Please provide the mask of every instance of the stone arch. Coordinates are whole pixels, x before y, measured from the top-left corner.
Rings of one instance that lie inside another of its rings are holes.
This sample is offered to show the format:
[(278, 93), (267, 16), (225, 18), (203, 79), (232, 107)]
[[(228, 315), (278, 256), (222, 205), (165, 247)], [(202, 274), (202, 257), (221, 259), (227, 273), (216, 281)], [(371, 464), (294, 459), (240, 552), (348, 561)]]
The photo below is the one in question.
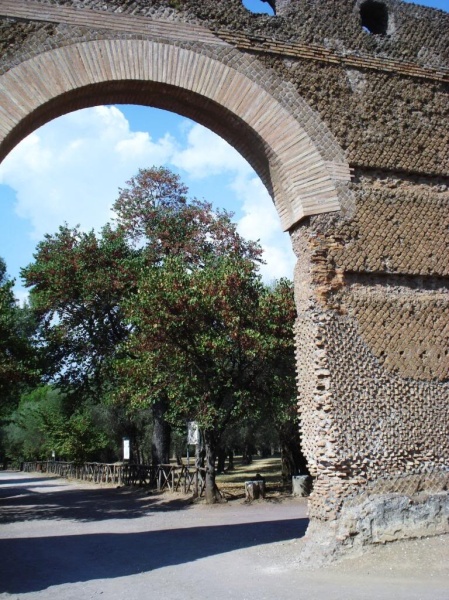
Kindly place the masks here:
[(41, 52), (6, 71), (0, 78), (0, 160), (22, 139), (37, 127), (58, 116), (77, 109), (102, 103), (138, 103), (179, 112), (210, 128), (231, 143), (252, 165), (265, 184), (275, 203), (284, 229), (289, 230), (305, 216), (335, 211), (347, 203), (350, 172), (343, 152), (322, 120), (298, 95), (293, 88), (262, 67), (257, 61), (225, 46), (196, 45), (135, 39), (105, 39), (79, 42)]

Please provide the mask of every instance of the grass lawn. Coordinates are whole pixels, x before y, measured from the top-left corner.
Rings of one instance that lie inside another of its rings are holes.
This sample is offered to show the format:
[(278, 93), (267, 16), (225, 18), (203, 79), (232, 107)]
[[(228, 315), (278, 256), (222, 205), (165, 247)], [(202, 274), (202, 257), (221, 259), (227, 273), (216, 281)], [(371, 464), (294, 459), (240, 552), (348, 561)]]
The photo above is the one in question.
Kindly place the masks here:
[(265, 480), (266, 486), (266, 492), (269, 497), (286, 495), (291, 493), (291, 484), (283, 482), (281, 474), (281, 460), (279, 456), (274, 456), (266, 458), (254, 457), (253, 462), (249, 465), (243, 464), (241, 455), (234, 458), (234, 470), (217, 475), (216, 481), (220, 490), (226, 497), (239, 498), (245, 496), (245, 481), (253, 480), (257, 474), (261, 475)]

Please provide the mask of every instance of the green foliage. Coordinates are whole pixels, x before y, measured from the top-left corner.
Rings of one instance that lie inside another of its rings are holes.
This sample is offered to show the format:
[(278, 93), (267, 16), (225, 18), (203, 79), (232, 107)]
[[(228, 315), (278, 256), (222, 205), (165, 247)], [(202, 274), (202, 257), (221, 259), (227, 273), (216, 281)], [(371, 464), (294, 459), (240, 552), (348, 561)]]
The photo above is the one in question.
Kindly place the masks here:
[(169, 417), (175, 424), (185, 419), (198, 421), (202, 430), (213, 430), (218, 438), (231, 423), (247, 418), (254, 418), (269, 406), (272, 418), (281, 419), (281, 410), (295, 403), (294, 359), (292, 330), (295, 314), (292, 287), (288, 281), (280, 281), (273, 289), (263, 285), (254, 262), (238, 255), (231, 256), (209, 256), (198, 269), (176, 256), (143, 271), (135, 296), (130, 296), (124, 308), (134, 332), (126, 343), (126, 358), (116, 361), (120, 385), (113, 395), (135, 406), (146, 405), (165, 392), (170, 400)]
[(257, 259), (261, 251), (253, 244), (244, 242), (238, 235), (227, 213), (214, 213), (209, 204), (195, 200), (186, 201), (187, 190), (175, 175), (166, 169), (154, 168), (140, 171), (120, 193), (114, 207), (117, 216), (115, 226), (106, 225), (98, 236), (94, 232), (84, 233), (76, 228), (61, 227), (55, 235), (49, 235), (38, 245), (34, 262), (21, 271), (27, 286), (31, 288), (30, 296), (33, 309), (40, 320), (39, 343), (45, 351), (46, 360), (45, 369), (47, 381), (54, 381), (67, 393), (75, 393), (78, 402), (91, 398), (96, 401), (114, 386), (115, 371), (111, 370), (111, 362), (119, 357), (130, 331), (129, 325), (124, 321), (123, 305), (131, 295), (135, 298), (138, 283), (148, 268), (163, 264), (169, 257), (180, 256), (186, 264), (200, 266), (208, 256), (237, 252)]
[(92, 232), (86, 233), (64, 226), (54, 235), (47, 235), (37, 248), (35, 262), (21, 271), (27, 286), (32, 287), (30, 295), (33, 309), (40, 319), (39, 340), (45, 351), (46, 359), (45, 372), (48, 381), (55, 381), (67, 393), (75, 392), (79, 401), (100, 396), (105, 385), (111, 385), (112, 374), (109, 368), (109, 359), (114, 353), (118, 343), (126, 337), (127, 331), (122, 318), (120, 304), (130, 285), (126, 264), (133, 254), (119, 234), (106, 225), (98, 237)]
[(105, 432), (97, 429), (90, 411), (85, 408), (79, 409), (66, 420), (60, 413), (57, 418), (49, 419), (44, 417), (43, 422), (43, 428), (48, 438), (48, 442), (53, 448), (58, 456), (64, 457), (67, 460), (81, 463), (95, 459), (99, 452), (105, 449), (109, 442), (108, 437)]
[(19, 397), (25, 386), (36, 381), (38, 374), (36, 355), (31, 343), (31, 339), (36, 328), (36, 323), (28, 306), (19, 307), (14, 298), (13, 289), (14, 281), (7, 279), (5, 262), (0, 258), (0, 414), (4, 415), (17, 404)]
[(10, 416), (3, 428), (4, 450), (8, 459), (17, 462), (28, 460), (50, 459), (52, 448), (44, 424), (48, 420), (58, 419), (62, 409), (62, 399), (59, 393), (51, 388), (43, 386), (23, 395), (17, 408)]
[(4, 450), (7, 459), (16, 463), (29, 460), (50, 460), (54, 451), (58, 457), (79, 462), (95, 458), (111, 442), (107, 430), (99, 425), (95, 418), (94, 412), (90, 406), (83, 406), (71, 414), (70, 405), (64, 395), (51, 386), (42, 386), (23, 395), (17, 408), (11, 415), (2, 430)]
[(180, 419), (188, 418), (198, 420), (203, 429), (212, 429), (229, 421), (232, 415), (238, 413), (237, 404), (241, 406), (250, 401), (248, 387), (258, 334), (247, 317), (257, 308), (257, 292), (260, 286), (253, 263), (227, 257), (212, 257), (205, 260), (201, 268), (191, 269), (180, 256), (167, 259), (163, 265), (143, 270), (136, 298), (130, 297), (126, 305), (127, 314), (134, 331), (127, 345), (127, 353), (138, 358), (128, 358), (118, 364), (121, 382), (127, 382), (121, 393), (130, 393), (129, 399), (137, 405), (151, 401), (165, 391), (170, 399), (170, 416), (175, 423)]

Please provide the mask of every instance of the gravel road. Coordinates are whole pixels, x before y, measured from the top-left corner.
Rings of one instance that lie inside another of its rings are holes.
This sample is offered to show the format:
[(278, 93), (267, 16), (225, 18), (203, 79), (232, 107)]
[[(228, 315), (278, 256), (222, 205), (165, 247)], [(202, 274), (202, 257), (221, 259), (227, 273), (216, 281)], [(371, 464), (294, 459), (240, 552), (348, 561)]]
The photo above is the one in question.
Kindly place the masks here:
[(195, 599), (271, 600), (278, 597), (284, 600), (449, 600), (449, 556), (447, 536), (388, 545), (373, 549), (362, 557), (349, 559), (327, 568), (304, 568), (298, 557), (307, 525), (306, 502), (302, 499), (256, 502), (248, 506), (240, 501), (209, 507), (202, 504), (189, 504), (186, 499), (175, 495), (153, 495), (143, 491), (105, 488), (70, 483), (57, 478), (13, 472), (0, 472), (0, 598), (39, 600), (87, 600), (103, 598), (109, 600), (191, 600)]

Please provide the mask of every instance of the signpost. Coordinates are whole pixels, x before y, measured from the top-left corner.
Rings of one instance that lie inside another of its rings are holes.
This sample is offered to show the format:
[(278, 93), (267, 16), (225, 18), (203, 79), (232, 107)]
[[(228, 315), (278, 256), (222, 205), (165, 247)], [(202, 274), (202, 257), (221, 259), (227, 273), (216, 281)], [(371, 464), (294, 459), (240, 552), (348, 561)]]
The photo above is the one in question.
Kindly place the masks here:
[(196, 421), (190, 421), (188, 422), (187, 423), (187, 444), (190, 445), (197, 445), (199, 442), (199, 430), (198, 425)]
[(123, 460), (125, 461), (129, 461), (130, 459), (130, 442), (129, 438), (124, 437), (123, 440)]
[(190, 467), (190, 462), (189, 445), (198, 445), (200, 440), (200, 434), (198, 424), (196, 421), (188, 421), (187, 424), (187, 466)]

